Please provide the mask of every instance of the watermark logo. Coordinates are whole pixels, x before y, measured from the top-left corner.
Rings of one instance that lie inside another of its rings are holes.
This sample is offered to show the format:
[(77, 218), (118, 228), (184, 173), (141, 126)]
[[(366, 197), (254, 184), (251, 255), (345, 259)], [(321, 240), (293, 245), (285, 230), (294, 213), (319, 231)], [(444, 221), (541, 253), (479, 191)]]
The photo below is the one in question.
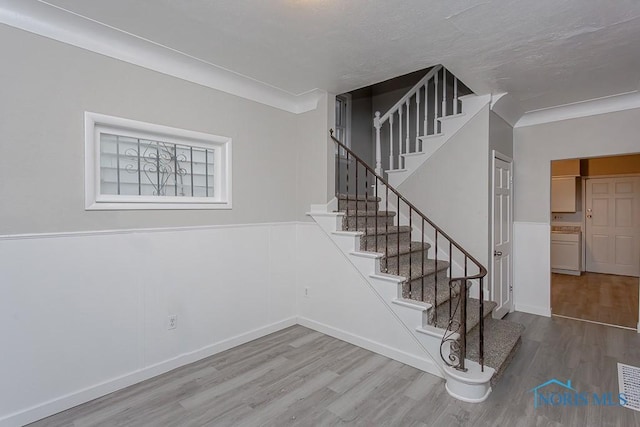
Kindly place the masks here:
[[(547, 406), (556, 407), (579, 406), (625, 406), (628, 401), (624, 393), (617, 394), (610, 392), (600, 393), (579, 392), (572, 387), (571, 380), (568, 380), (564, 383), (554, 378), (530, 390), (534, 395), (534, 408)], [(558, 386), (553, 388), (561, 391), (550, 391), (552, 385)]]

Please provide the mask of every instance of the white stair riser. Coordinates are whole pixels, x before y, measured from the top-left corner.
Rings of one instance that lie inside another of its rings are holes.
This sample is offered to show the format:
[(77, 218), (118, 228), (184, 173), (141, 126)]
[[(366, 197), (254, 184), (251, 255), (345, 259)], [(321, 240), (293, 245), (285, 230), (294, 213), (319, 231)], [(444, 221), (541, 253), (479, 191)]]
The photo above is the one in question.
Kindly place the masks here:
[(402, 306), (392, 303), (391, 307), (398, 317), (402, 320), (405, 325), (422, 325), (424, 318), (423, 314), (421, 311), (407, 307)]
[(331, 234), (331, 237), (343, 253), (347, 254), (354, 251), (357, 246), (359, 246), (359, 237), (357, 236)]
[(320, 226), (325, 232), (330, 233), (334, 231), (338, 231), (342, 229), (342, 216), (321, 214), (317, 215), (310, 213), (313, 218)]
[(399, 285), (390, 282), (377, 279), (370, 277), (368, 280), (379, 295), (387, 301), (392, 301), (392, 300), (400, 297), (399, 290)]
[(410, 156), (403, 156), (405, 160), (405, 169), (410, 170), (414, 170), (421, 164), (425, 161), (424, 157), (428, 155), (425, 154), (414, 154)]
[(353, 265), (363, 274), (367, 276), (373, 272), (379, 271), (379, 260), (377, 259), (367, 258), (358, 256), (348, 253), (348, 255)]

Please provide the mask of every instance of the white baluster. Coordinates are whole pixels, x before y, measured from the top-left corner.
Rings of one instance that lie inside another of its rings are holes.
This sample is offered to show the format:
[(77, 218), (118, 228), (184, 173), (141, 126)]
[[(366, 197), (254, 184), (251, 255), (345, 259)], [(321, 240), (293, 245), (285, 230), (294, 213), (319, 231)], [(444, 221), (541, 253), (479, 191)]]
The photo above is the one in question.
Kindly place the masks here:
[[(423, 136), (426, 136), (428, 133), (428, 106), (429, 108), (428, 99), (428, 81), (427, 81), (424, 87), (425, 91), (425, 95), (424, 104), (425, 105), (424, 112), (424, 131)], [(421, 142), (421, 152), (422, 150), (422, 144)]]
[(434, 129), (434, 134), (438, 133), (438, 110), (439, 106), (438, 97), (438, 74), (437, 72), (434, 76)]
[(407, 99), (406, 104), (406, 135), (405, 150), (405, 154), (410, 152), (410, 106), (409, 99)]
[(443, 89), (442, 110), (442, 117), (448, 116), (447, 115), (447, 83), (446, 74), (446, 70), (443, 66), (442, 71), (443, 69), (443, 77), (442, 81)]
[(454, 92), (453, 99), (453, 107), (454, 109), (453, 114), (458, 114), (458, 81), (457, 77), (454, 76), (454, 80), (453, 82), (454, 86), (453, 88)]
[(416, 133), (415, 150), (418, 151), (419, 147), (420, 125), (420, 90), (419, 87), (416, 93)]
[(374, 121), (374, 125), (376, 132), (376, 165), (375, 167), (376, 171), (379, 175), (382, 174), (381, 153), (381, 137), (380, 132), (381, 128), (380, 119), (380, 112), (376, 110)]
[(400, 155), (402, 154), (403, 138), (402, 132), (403, 132), (402, 126), (403, 122), (403, 112), (402, 105), (401, 105), (398, 111), (399, 117), (399, 123), (398, 128), (399, 126), (398, 151), (399, 158), (398, 161), (398, 168), (402, 167), (400, 159), (401, 159)]
[(389, 163), (390, 165), (389, 169), (392, 170), (394, 169), (394, 153), (393, 132), (393, 121), (394, 113), (392, 113), (389, 117), (389, 150)]

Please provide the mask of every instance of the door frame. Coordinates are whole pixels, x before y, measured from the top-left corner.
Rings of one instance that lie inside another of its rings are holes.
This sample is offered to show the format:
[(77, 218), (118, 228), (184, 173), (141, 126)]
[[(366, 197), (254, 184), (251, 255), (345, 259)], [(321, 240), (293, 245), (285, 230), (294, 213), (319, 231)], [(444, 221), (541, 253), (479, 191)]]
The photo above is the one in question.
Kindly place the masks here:
[(490, 208), (489, 223), (490, 242), (488, 262), (489, 282), (489, 288), (487, 294), (490, 295), (491, 300), (494, 300), (494, 270), (493, 253), (495, 245), (495, 189), (495, 162), (498, 159), (511, 164), (510, 204), (510, 208), (511, 216), (509, 225), (511, 244), (511, 255), (509, 259), (510, 289), (510, 302), (509, 313), (515, 312), (514, 295), (513, 268), (513, 209), (514, 205), (513, 200), (514, 187), (513, 182), (513, 177), (514, 163), (512, 158), (496, 150), (492, 150), (491, 161), (490, 198)]

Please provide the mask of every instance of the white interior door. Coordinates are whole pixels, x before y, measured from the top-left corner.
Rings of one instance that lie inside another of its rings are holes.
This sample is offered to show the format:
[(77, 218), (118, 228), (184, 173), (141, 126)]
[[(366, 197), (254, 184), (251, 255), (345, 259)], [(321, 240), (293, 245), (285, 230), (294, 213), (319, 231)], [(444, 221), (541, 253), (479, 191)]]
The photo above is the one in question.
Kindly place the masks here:
[(586, 270), (591, 272), (633, 276), (640, 276), (640, 177), (622, 177), (620, 178), (600, 178), (587, 180), (586, 203)]
[(491, 290), (491, 299), (498, 304), (493, 314), (495, 318), (501, 318), (511, 311), (513, 303), (512, 294), (512, 199), (512, 161), (494, 151), (493, 162), (492, 195), (493, 230), (492, 235), (493, 261), (490, 268)]

